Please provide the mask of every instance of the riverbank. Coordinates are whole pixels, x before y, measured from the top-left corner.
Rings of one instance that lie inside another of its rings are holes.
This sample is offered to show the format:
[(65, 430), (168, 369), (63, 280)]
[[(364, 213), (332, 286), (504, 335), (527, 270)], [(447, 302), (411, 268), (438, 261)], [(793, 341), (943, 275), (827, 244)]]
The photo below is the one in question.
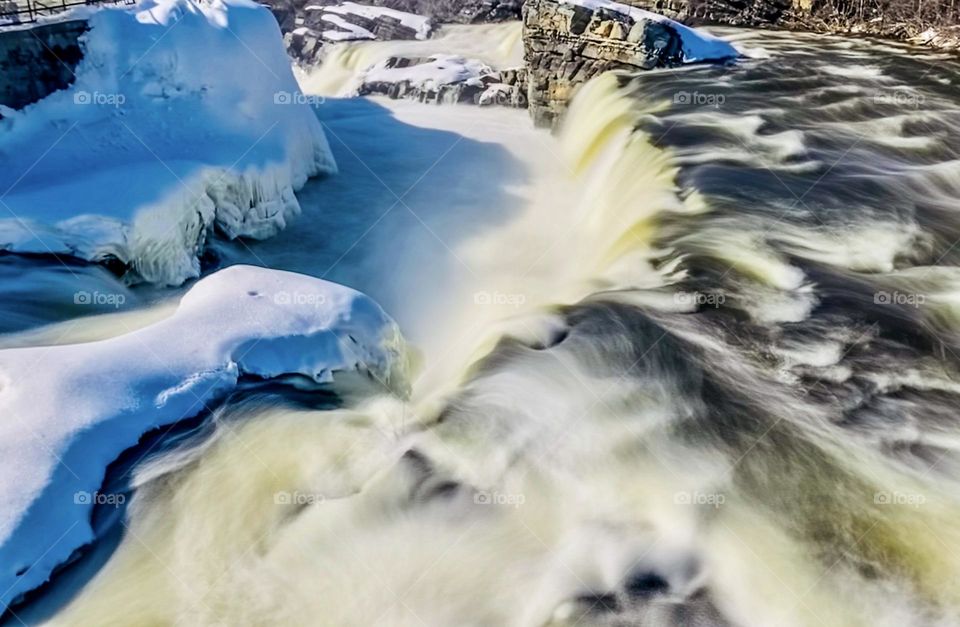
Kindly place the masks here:
[[(960, 26), (920, 26), (904, 22), (886, 23), (876, 20), (861, 22), (837, 23), (810, 15), (795, 17), (781, 25), (783, 29), (793, 32), (819, 33), (832, 35), (876, 38), (925, 47), (930, 49), (957, 52), (960, 48)], [(771, 30), (770, 26), (764, 29)]]

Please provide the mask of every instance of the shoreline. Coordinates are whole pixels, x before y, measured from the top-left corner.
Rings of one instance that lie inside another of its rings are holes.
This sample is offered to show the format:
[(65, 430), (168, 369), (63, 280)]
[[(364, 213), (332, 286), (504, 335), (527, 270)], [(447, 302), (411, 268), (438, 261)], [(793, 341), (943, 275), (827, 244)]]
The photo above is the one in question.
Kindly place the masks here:
[[(862, 27), (870, 23), (853, 25), (843, 29), (831, 27), (828, 25), (799, 22), (788, 22), (777, 25), (738, 25), (719, 22), (694, 22), (692, 26), (709, 28), (714, 27), (747, 28), (769, 31), (779, 31), (789, 33), (799, 33), (820, 34), (860, 39), (874, 40), (889, 43), (898, 43), (910, 46), (934, 51), (960, 53), (960, 25), (948, 27), (930, 27), (920, 33), (899, 35), (888, 30), (874, 30)], [(898, 26), (907, 26), (899, 22)]]

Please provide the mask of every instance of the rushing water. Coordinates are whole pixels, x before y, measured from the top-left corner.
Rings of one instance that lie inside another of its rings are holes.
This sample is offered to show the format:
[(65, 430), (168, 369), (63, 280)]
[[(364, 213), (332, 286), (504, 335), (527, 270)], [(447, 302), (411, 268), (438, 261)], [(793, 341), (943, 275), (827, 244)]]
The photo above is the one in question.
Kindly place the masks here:
[[(274, 241), (221, 247), (220, 262), (254, 261), (347, 282), (379, 298), (423, 351), (421, 369), (410, 400), (379, 394), (332, 409), (309, 407), (270, 391), (227, 404), (202, 428), (135, 468), (127, 532), (104, 566), (51, 622), (58, 625), (865, 625), (960, 625), (960, 550), (958, 314), (960, 215), (960, 64), (942, 56), (866, 41), (788, 34), (723, 31), (752, 55), (732, 66), (600, 78), (580, 91), (556, 140), (529, 128), (520, 112), (332, 101), (320, 110), (343, 171), (339, 180), (314, 182), (304, 193), (305, 218)], [(110, 334), (109, 323), (94, 321), (39, 331), (32, 342)], [(347, 60), (304, 83), (342, 86)], [(163, 313), (127, 313), (127, 327)], [(363, 45), (342, 51), (347, 59), (371, 55)], [(487, 29), (493, 42), (509, 33)]]

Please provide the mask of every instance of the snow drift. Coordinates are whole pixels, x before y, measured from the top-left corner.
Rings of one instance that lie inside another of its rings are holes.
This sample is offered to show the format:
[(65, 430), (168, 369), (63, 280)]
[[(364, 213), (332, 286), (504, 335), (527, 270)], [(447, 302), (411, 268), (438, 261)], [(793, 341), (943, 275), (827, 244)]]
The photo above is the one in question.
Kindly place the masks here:
[[(361, 372), (400, 394), (405, 394), (405, 346), (396, 325), (371, 298), (348, 288), (302, 275), (246, 266), (235, 266), (200, 280), (183, 298), (172, 316), (138, 330), (106, 340), (71, 345), (0, 350), (0, 613), (19, 596), (45, 582), (55, 568), (94, 538), (89, 518), (108, 465), (148, 431), (200, 414), (206, 404), (226, 396), (244, 376), (267, 379), (297, 375), (322, 383), (331, 382), (338, 372)], [(44, 376), (34, 373), (42, 365)]]
[(312, 176), (337, 170), (321, 126), (293, 77), (277, 23), (268, 9), (248, 0), (149, 0), (130, 10), (107, 8), (89, 14), (89, 31), (82, 40), (84, 54), (71, 87), (0, 120), (0, 216), (0, 249), (24, 253), (66, 253), (96, 262), (114, 256), (135, 270), (144, 280), (175, 285), (199, 275), (199, 257), (212, 230), (228, 237), (266, 238), (275, 234), (301, 211), (294, 192)]

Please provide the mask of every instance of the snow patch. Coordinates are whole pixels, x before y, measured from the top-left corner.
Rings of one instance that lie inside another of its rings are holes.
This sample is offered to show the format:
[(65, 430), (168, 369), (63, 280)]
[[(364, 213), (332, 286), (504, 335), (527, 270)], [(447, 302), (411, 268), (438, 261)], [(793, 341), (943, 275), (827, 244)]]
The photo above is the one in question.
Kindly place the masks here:
[(72, 86), (0, 121), (0, 210), (0, 249), (23, 253), (71, 254), (94, 262), (113, 256), (130, 266), (146, 281), (175, 285), (200, 275), (199, 258), (207, 238), (215, 230), (230, 238), (273, 236), (301, 211), (295, 193), (312, 176), (337, 170), (317, 116), (299, 95), (277, 24), (269, 9), (248, 0), (148, 0), (133, 9), (104, 8), (89, 14), (90, 31), (83, 38), (84, 55)]
[(109, 339), (80, 344), (0, 350), (0, 592), (0, 612), (22, 594), (42, 584), (76, 550), (93, 540), (90, 518), (94, 495), (102, 484), (106, 467), (146, 432), (199, 414), (208, 405), (235, 389), (242, 374), (268, 379), (297, 374), (327, 383), (338, 372), (352, 371), (366, 373), (400, 394), (406, 394), (404, 344), (396, 325), (373, 300), (349, 288), (303, 275), (247, 266), (232, 266), (200, 281), (187, 292), (172, 316), (132, 332)]

